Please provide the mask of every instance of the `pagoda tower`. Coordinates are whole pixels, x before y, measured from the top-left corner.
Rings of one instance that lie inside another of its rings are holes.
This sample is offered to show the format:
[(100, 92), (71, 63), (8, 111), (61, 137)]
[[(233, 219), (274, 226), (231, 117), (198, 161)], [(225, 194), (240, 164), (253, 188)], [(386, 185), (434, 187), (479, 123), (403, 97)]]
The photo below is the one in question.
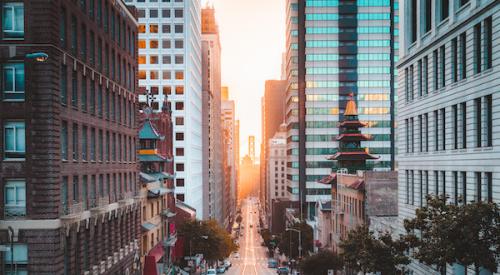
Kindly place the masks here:
[(337, 160), (337, 169), (347, 169), (349, 173), (354, 173), (358, 170), (366, 170), (366, 160), (371, 159), (378, 159), (378, 157), (370, 154), (367, 148), (361, 147), (361, 141), (366, 141), (371, 140), (371, 135), (366, 135), (361, 133), (360, 128), (364, 127), (367, 125), (359, 121), (358, 116), (357, 107), (352, 94), (351, 94), (344, 113), (344, 120), (339, 124), (340, 134), (336, 138), (339, 143), (339, 151), (334, 155), (327, 158), (330, 160)]

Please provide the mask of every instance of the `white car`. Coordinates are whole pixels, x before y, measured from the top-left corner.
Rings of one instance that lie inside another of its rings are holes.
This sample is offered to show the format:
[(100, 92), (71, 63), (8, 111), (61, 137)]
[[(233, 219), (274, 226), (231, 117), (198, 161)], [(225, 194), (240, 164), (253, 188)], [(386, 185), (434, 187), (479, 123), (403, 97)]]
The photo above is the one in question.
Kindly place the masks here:
[(217, 273), (216, 269), (208, 269), (206, 274), (209, 275), (216, 275)]

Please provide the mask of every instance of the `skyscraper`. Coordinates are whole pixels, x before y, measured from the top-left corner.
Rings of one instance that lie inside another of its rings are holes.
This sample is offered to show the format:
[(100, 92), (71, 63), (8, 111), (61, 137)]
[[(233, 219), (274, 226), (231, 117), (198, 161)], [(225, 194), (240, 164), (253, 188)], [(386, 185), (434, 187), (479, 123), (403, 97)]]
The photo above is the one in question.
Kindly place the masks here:
[(222, 123), (224, 159), (224, 197), (223, 201), (224, 205), (224, 217), (226, 226), (232, 222), (236, 210), (237, 188), (237, 173), (236, 146), (240, 144), (236, 139), (237, 132), (236, 134), (235, 106), (235, 102), (229, 99), (229, 92), (228, 87), (222, 87), (222, 118), (221, 116)]
[(349, 94), (353, 93), (359, 108), (359, 119), (368, 125), (361, 133), (373, 135), (373, 140), (361, 142), (363, 147), (368, 147), (373, 154), (381, 158), (367, 162), (369, 168), (376, 167), (391, 168), (393, 164), (393, 147), (394, 135), (392, 131), (394, 93), (393, 78), (398, 45), (397, 12), (398, 2), (389, 0), (362, 1), (349, 1), (287, 0), (287, 73), (288, 85), (286, 101), (286, 122), (288, 126), (288, 166), (289, 190), (292, 194), (292, 199), (302, 202), (302, 217), (314, 216), (314, 205), (316, 200), (329, 200), (329, 190), (316, 181), (338, 168), (325, 158), (337, 152), (339, 145), (333, 138), (339, 134), (338, 122), (341, 121)]
[(203, 191), (202, 158), (202, 97), (201, 24), (201, 2), (196, 0), (172, 1), (155, 1), (125, 0), (126, 3), (135, 5), (138, 11), (139, 21), (139, 37), (138, 41), (139, 53), (138, 59), (139, 67), (139, 86), (150, 92), (152, 96), (148, 99), (143, 95), (138, 96), (141, 103), (150, 100), (153, 108), (159, 112), (166, 97), (172, 102), (172, 118), (174, 122), (174, 146), (176, 177), (176, 198), (195, 208), (197, 213), (197, 218), (203, 218)]
[[(499, 41), (500, 19), (500, 1), (434, 1), (412, 0), (402, 2), (402, 14), (401, 60), (398, 66), (398, 124), (399, 220), (400, 230), (404, 232), (403, 219), (415, 217), (415, 209), (426, 205), (426, 196), (430, 194), (449, 197), (449, 203), (468, 203), (472, 201), (500, 202), (500, 140), (498, 134), (500, 130), (499, 114), (500, 110), (500, 45)], [(440, 274), (435, 268), (414, 261), (407, 267), (412, 274)], [(447, 274), (476, 274), (472, 268), (467, 271), (462, 265), (447, 266)], [(480, 274), (492, 274), (486, 270), (481, 270)], [(421, 7), (418, 14), (416, 7)]]
[(252, 135), (248, 137), (248, 154), (253, 164), (254, 162), (255, 164), (255, 136)]
[(203, 102), (202, 107), (203, 129), (203, 176), (204, 200), (203, 219), (215, 219), (222, 225), (224, 221), (222, 210), (223, 210), (223, 188), (224, 184), (223, 161), (221, 114), (221, 48), (217, 23), (215, 17), (215, 12), (214, 8), (206, 7), (202, 9), (202, 50)]
[(2, 34), (0, 45), (3, 84), (0, 93), (0, 210), (0, 244), (9, 246), (9, 251), (2, 249), (1, 256), (2, 274), (71, 274), (108, 273), (125, 274), (138, 272), (140, 248), (140, 230), (141, 216), (140, 201), (134, 198), (139, 193), (138, 166), (136, 155), (137, 131), (136, 59), (137, 55), (136, 42), (137, 24), (133, 8), (125, 6), (123, 2), (106, 0), (87, 5), (85, 1), (55, 1), (31, 0), (2, 2), (2, 21)]

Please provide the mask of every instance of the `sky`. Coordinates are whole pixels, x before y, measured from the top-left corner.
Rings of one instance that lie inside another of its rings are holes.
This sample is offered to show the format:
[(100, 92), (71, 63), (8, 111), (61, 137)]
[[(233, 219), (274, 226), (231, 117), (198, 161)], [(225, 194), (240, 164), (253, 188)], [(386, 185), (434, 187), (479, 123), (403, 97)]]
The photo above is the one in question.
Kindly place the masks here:
[[(240, 121), (240, 154), (242, 158), (248, 151), (248, 135), (256, 135), (256, 155), (260, 151), (261, 135), (261, 98), (264, 93), (265, 80), (272, 79), (279, 79), (281, 74), (281, 56), (285, 49), (285, 0), (209, 0), (210, 3), (214, 5), (219, 26), (222, 50), (222, 84), (229, 87), (230, 98), (236, 100), (236, 116)], [(202, 0), (204, 7), (208, 0), (207, 0)]]

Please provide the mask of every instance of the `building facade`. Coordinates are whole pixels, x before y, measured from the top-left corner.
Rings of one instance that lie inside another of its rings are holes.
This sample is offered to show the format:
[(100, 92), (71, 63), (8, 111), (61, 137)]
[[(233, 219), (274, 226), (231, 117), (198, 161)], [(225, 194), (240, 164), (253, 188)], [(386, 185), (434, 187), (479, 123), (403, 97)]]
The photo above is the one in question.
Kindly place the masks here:
[(163, 271), (167, 274), (171, 274), (173, 261), (172, 256), (176, 242), (176, 227), (173, 219), (176, 214), (176, 209), (174, 192), (175, 188), (174, 177), (173, 150), (172, 132), (173, 124), (171, 119), (170, 104), (163, 104), (162, 111), (153, 113), (149, 106), (145, 108), (141, 118), (141, 127), (139, 131), (139, 150), (138, 155), (140, 163), (140, 176), (141, 188), (138, 196), (141, 200), (141, 227), (142, 231), (141, 242), (141, 258), (144, 274), (157, 274), (153, 271)]
[(353, 93), (359, 107), (360, 119), (369, 126), (363, 129), (363, 134), (371, 134), (375, 139), (363, 142), (363, 147), (368, 147), (372, 153), (381, 158), (367, 162), (369, 167), (378, 167), (391, 168), (394, 164), (393, 159), (394, 137), (392, 124), (394, 113), (393, 103), (395, 98), (393, 80), (398, 45), (398, 2), (389, 0), (367, 1), (325, 1), (287, 0), (287, 42), (286, 67), (288, 83), (286, 101), (286, 122), (288, 126), (288, 166), (287, 175), (292, 199), (302, 202), (301, 216), (305, 218), (314, 216), (315, 202), (327, 199), (330, 191), (316, 182), (332, 170), (332, 163), (326, 160), (326, 156), (335, 154), (338, 149), (338, 142), (333, 138), (340, 133), (337, 124), (341, 121), (349, 94)]
[[(136, 160), (137, 126), (137, 99), (136, 92), (137, 52), (136, 46), (137, 25), (135, 9), (126, 6), (120, 1), (30, 1), (2, 1), (2, 36), (0, 44), (0, 55), (4, 81), (1, 92), (0, 111), (0, 242), (12, 247), (11, 251), (2, 253), (0, 265), (5, 267), (7, 274), (131, 274), (140, 268), (140, 262), (133, 260), (140, 255), (140, 201), (133, 198), (138, 192), (138, 164)], [(13, 273), (7, 271), (14, 267), (18, 270)]]
[[(172, 113), (174, 124), (174, 144), (176, 179), (176, 198), (197, 209), (197, 217), (201, 219), (203, 215), (203, 187), (202, 138), (203, 134), (202, 123), (202, 72), (201, 49), (201, 2), (196, 0), (172, 1), (156, 1), (124, 0), (128, 4), (133, 5), (138, 9), (139, 31), (138, 43), (139, 53), (138, 59), (139, 67), (138, 77), (140, 86), (145, 93), (138, 97), (141, 102), (151, 101), (151, 105), (154, 110), (160, 111), (163, 103), (167, 97), (172, 104)], [(148, 100), (147, 93), (152, 95)]]
[(218, 26), (215, 17), (215, 12), (214, 8), (206, 7), (202, 9), (202, 49), (203, 103), (202, 107), (203, 119), (203, 180), (204, 196), (203, 219), (216, 219), (220, 224), (224, 224), (223, 207), (223, 189), (224, 185), (223, 158), (221, 115), (221, 49)]
[[(465, 203), (478, 200), (500, 202), (500, 168), (497, 164), (500, 160), (500, 140), (497, 135), (500, 130), (499, 112), (500, 108), (500, 37), (497, 32), (500, 25), (500, 3), (496, 1), (443, 1), (433, 2), (416, 0), (402, 2), (401, 9), (402, 34), (401, 39), (401, 59), (399, 63), (398, 115), (399, 213), (400, 231), (404, 219), (414, 217), (416, 209), (426, 204), (425, 195), (448, 195), (451, 203)], [(440, 274), (437, 270), (414, 261), (408, 267), (413, 274)], [(447, 266), (447, 274), (466, 274), (462, 265)]]
[(267, 148), (268, 152), (266, 153), (267, 157), (266, 164), (260, 164), (263, 165), (267, 165), (266, 174), (265, 176), (267, 185), (266, 186), (267, 201), (265, 203), (266, 206), (265, 211), (268, 224), (271, 224), (272, 214), (270, 210), (273, 200), (279, 199), (282, 200), (287, 200), (289, 196), (286, 186), (286, 125), (282, 124), (280, 130), (275, 134), (273, 138), (269, 139)]
[(267, 173), (267, 148), (269, 140), (274, 137), (275, 133), (279, 131), (279, 127), (284, 121), (284, 114), (286, 90), (286, 86), (287, 82), (283, 80), (266, 80), (264, 95), (261, 100), (262, 116), (262, 134), (260, 160), (261, 177), (260, 184), (260, 199), (265, 209), (269, 211), (270, 207), (267, 190), (268, 190), (266, 177)]
[(224, 162), (224, 187), (223, 210), (224, 224), (226, 227), (230, 226), (236, 213), (237, 185), (238, 180), (237, 175), (236, 145), (240, 145), (236, 138), (235, 102), (229, 99), (229, 92), (228, 87), (222, 87), (222, 99), (221, 106), (222, 112), (221, 117), (222, 123)]

